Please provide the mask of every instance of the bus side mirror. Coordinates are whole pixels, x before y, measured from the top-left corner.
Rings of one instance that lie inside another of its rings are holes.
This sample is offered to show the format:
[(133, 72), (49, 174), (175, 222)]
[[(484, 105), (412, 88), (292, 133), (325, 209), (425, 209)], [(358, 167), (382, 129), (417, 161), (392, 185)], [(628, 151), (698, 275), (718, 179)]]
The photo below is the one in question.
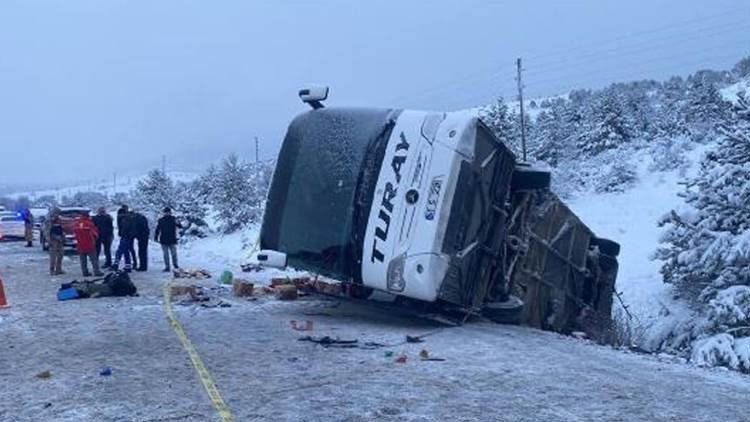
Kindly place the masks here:
[(300, 90), (299, 95), (300, 99), (305, 103), (309, 104), (313, 109), (319, 109), (324, 107), (321, 101), (325, 101), (327, 99), (329, 92), (329, 87), (313, 87)]

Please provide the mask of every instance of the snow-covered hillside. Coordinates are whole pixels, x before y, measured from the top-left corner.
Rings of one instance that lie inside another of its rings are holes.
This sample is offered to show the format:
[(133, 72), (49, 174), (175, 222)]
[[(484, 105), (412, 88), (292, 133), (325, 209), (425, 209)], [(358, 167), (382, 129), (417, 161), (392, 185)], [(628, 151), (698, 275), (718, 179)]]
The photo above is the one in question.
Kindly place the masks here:
[[(634, 317), (633, 325), (638, 334), (644, 335), (642, 347), (649, 347), (649, 338), (660, 336), (664, 323), (670, 323), (673, 318), (681, 318), (690, 312), (685, 304), (674, 299), (673, 287), (664, 283), (660, 270), (662, 263), (652, 258), (664, 229), (657, 226), (658, 220), (672, 209), (681, 207), (683, 200), (678, 194), (683, 188), (684, 175), (679, 171), (652, 171), (652, 158), (643, 150), (640, 157), (633, 157), (638, 164), (637, 175), (638, 182), (631, 188), (621, 192), (592, 193), (571, 198), (568, 202), (573, 211), (599, 236), (616, 240), (622, 247), (620, 255), (617, 288), (622, 294), (623, 303)], [(695, 173), (698, 161), (707, 147), (701, 146), (690, 152), (689, 159), (692, 164), (688, 170), (688, 174)]]
[[(64, 196), (72, 197), (74, 194), (82, 192), (96, 192), (104, 194), (111, 197), (118, 193), (127, 193), (135, 189), (139, 181), (143, 180), (147, 177), (147, 173), (139, 173), (125, 176), (113, 176), (109, 179), (99, 179), (52, 188), (35, 190), (17, 191), (11, 192), (5, 196), (16, 198), (25, 196), (32, 200), (49, 195), (55, 197), (56, 201), (61, 201)], [(198, 173), (190, 172), (168, 172), (167, 173), (172, 180), (176, 182), (190, 182), (194, 180), (198, 177)]]

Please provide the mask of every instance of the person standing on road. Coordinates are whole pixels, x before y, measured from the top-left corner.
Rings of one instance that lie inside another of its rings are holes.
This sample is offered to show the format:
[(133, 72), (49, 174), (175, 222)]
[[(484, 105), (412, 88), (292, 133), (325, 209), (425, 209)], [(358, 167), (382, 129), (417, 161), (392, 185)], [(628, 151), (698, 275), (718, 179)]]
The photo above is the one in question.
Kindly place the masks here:
[(43, 229), (45, 238), (47, 239), (50, 258), (50, 275), (59, 275), (64, 274), (62, 267), (63, 253), (65, 241), (65, 236), (61, 220), (59, 215), (60, 213), (59, 209), (54, 208), (50, 213), (47, 219), (45, 220)]
[(138, 212), (133, 212), (133, 220), (135, 232), (135, 238), (138, 244), (138, 260), (140, 264), (136, 269), (136, 271), (147, 271), (148, 267), (148, 245), (150, 234), (149, 223), (147, 218), (142, 214)]
[(33, 247), (33, 223), (34, 219), (33, 215), (27, 207), (22, 212), (22, 216), (24, 223), (26, 245), (26, 247)]
[(109, 268), (112, 264), (111, 246), (113, 242), (114, 231), (113, 228), (113, 220), (104, 207), (98, 208), (97, 215), (91, 219), (96, 226), (99, 236), (96, 243), (96, 255), (98, 260), (103, 248), (105, 258), (105, 262), (103, 268)]
[(133, 247), (133, 240), (135, 236), (131, 212), (130, 212), (128, 206), (124, 205), (117, 211), (117, 218), (118, 234), (120, 239), (112, 267), (113, 270), (117, 271), (121, 260), (124, 256), (125, 264), (124, 270), (129, 273), (132, 269), (131, 262), (131, 258), (134, 258), (134, 252), (132, 255)]
[(171, 208), (167, 207), (163, 209), (164, 214), (159, 220), (155, 232), (155, 240), (161, 244), (163, 252), (165, 265), (164, 272), (170, 272), (170, 254), (172, 266), (176, 269), (179, 269), (176, 246), (177, 242), (177, 228), (183, 228), (179, 222), (171, 213)]
[(87, 261), (91, 261), (91, 265), (95, 276), (102, 276), (103, 274), (99, 268), (98, 258), (96, 254), (96, 246), (99, 235), (96, 226), (91, 219), (87, 212), (79, 216), (75, 223), (74, 232), (76, 240), (76, 244), (79, 255), (82, 273), (84, 277), (89, 277), (91, 274), (88, 269)]

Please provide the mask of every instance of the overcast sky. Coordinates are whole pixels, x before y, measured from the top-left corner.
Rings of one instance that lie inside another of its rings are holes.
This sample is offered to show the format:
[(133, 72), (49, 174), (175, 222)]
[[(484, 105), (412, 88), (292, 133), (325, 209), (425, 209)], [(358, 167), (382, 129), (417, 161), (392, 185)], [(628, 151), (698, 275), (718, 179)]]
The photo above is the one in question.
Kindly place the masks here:
[(169, 170), (198, 170), (230, 150), (254, 159), (253, 137), (260, 137), (261, 159), (275, 156), (290, 118), (305, 109), (296, 96), (297, 89), (310, 84), (328, 84), (332, 89), (328, 104), (388, 106), (450, 110), (486, 104), (495, 96), (514, 97), (514, 58), (523, 56), (528, 96), (559, 94), (572, 87), (598, 87), (610, 82), (690, 73), (701, 68), (727, 69), (750, 52), (750, 0), (514, 1), (470, 0), (329, 0), (60, 0), (56, 1), (0, 0), (0, 186), (19, 183), (61, 183), (111, 178), (113, 172), (132, 173), (159, 166), (165, 154)]

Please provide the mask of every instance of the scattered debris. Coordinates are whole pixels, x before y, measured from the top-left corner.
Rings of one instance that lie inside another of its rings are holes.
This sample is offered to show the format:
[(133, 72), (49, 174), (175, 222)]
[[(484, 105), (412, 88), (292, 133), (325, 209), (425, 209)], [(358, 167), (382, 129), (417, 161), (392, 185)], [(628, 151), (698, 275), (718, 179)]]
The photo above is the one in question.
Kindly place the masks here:
[(399, 356), (395, 359), (396, 364), (397, 363), (404, 364), (407, 362), (407, 355), (403, 354)]
[(192, 285), (172, 284), (170, 287), (170, 292), (172, 297), (186, 295), (195, 296), (197, 292), (197, 286)]
[(173, 274), (174, 278), (182, 278), (201, 279), (212, 278), (211, 273), (204, 269), (184, 269), (180, 268), (173, 270)]
[(232, 306), (231, 303), (225, 301), (221, 299), (214, 298), (210, 298), (209, 300), (201, 303), (200, 306), (204, 308), (228, 308)]
[(420, 343), (424, 342), (423, 338), (422, 337), (424, 336), (414, 336), (406, 335), (406, 342), (409, 343)]
[(340, 348), (358, 348), (358, 339), (350, 340), (342, 340), (338, 338), (333, 338), (329, 336), (317, 337), (309, 336), (299, 337), (298, 341), (306, 341), (315, 343), (327, 348), (329, 347)]
[(446, 361), (446, 359), (442, 358), (432, 357), (427, 349), (422, 349), (419, 354), (421, 362), (422, 361)]
[(293, 284), (291, 279), (287, 277), (278, 277), (276, 278), (272, 278), (270, 282), (270, 287), (272, 288), (276, 288), (285, 285), (291, 285)]
[(111, 368), (107, 367), (106, 367), (102, 369), (99, 374), (101, 376), (110, 376), (112, 375), (112, 371)]
[(254, 290), (254, 284), (248, 281), (241, 279), (235, 279), (233, 283), (233, 292), (235, 296), (240, 297), (249, 297), (253, 296)]
[[(209, 290), (219, 290), (222, 288), (218, 287), (211, 289), (207, 289), (202, 286), (192, 285), (194, 286), (182, 286), (190, 288), (177, 289), (178, 294), (174, 296), (188, 296), (175, 303), (178, 305), (190, 305), (195, 303), (199, 303), (201, 308), (216, 308), (218, 307), (223, 308), (232, 307), (231, 303), (225, 301), (215, 296), (209, 295)], [(172, 290), (174, 295), (175, 290)]]
[(393, 357), (393, 351), (385, 351), (384, 353), (384, 357), (389, 358)]
[(290, 323), (292, 329), (298, 331), (312, 331), (313, 329), (313, 321), (309, 320), (306, 320), (304, 326), (300, 326), (298, 325), (296, 320), (291, 320)]
[(289, 301), (298, 299), (298, 291), (296, 286), (292, 285), (280, 285), (275, 288), (278, 300), (284, 300)]
[(304, 312), (303, 315), (308, 316), (320, 316), (331, 317), (332, 315), (332, 314), (325, 312)]
[(52, 375), (50, 370), (46, 370), (41, 372), (36, 375), (36, 378), (44, 380), (50, 379), (52, 376)]
[(589, 338), (587, 334), (588, 333), (586, 333), (582, 331), (573, 331), (571, 334), (571, 336), (577, 339), (585, 340)]
[(241, 264), (240, 267), (243, 272), (260, 272), (264, 270), (265, 269), (262, 265), (256, 264)]
[(234, 278), (233, 273), (227, 270), (226, 270), (221, 273), (221, 274), (219, 278), (220, 283), (225, 285), (229, 285), (233, 283)]

